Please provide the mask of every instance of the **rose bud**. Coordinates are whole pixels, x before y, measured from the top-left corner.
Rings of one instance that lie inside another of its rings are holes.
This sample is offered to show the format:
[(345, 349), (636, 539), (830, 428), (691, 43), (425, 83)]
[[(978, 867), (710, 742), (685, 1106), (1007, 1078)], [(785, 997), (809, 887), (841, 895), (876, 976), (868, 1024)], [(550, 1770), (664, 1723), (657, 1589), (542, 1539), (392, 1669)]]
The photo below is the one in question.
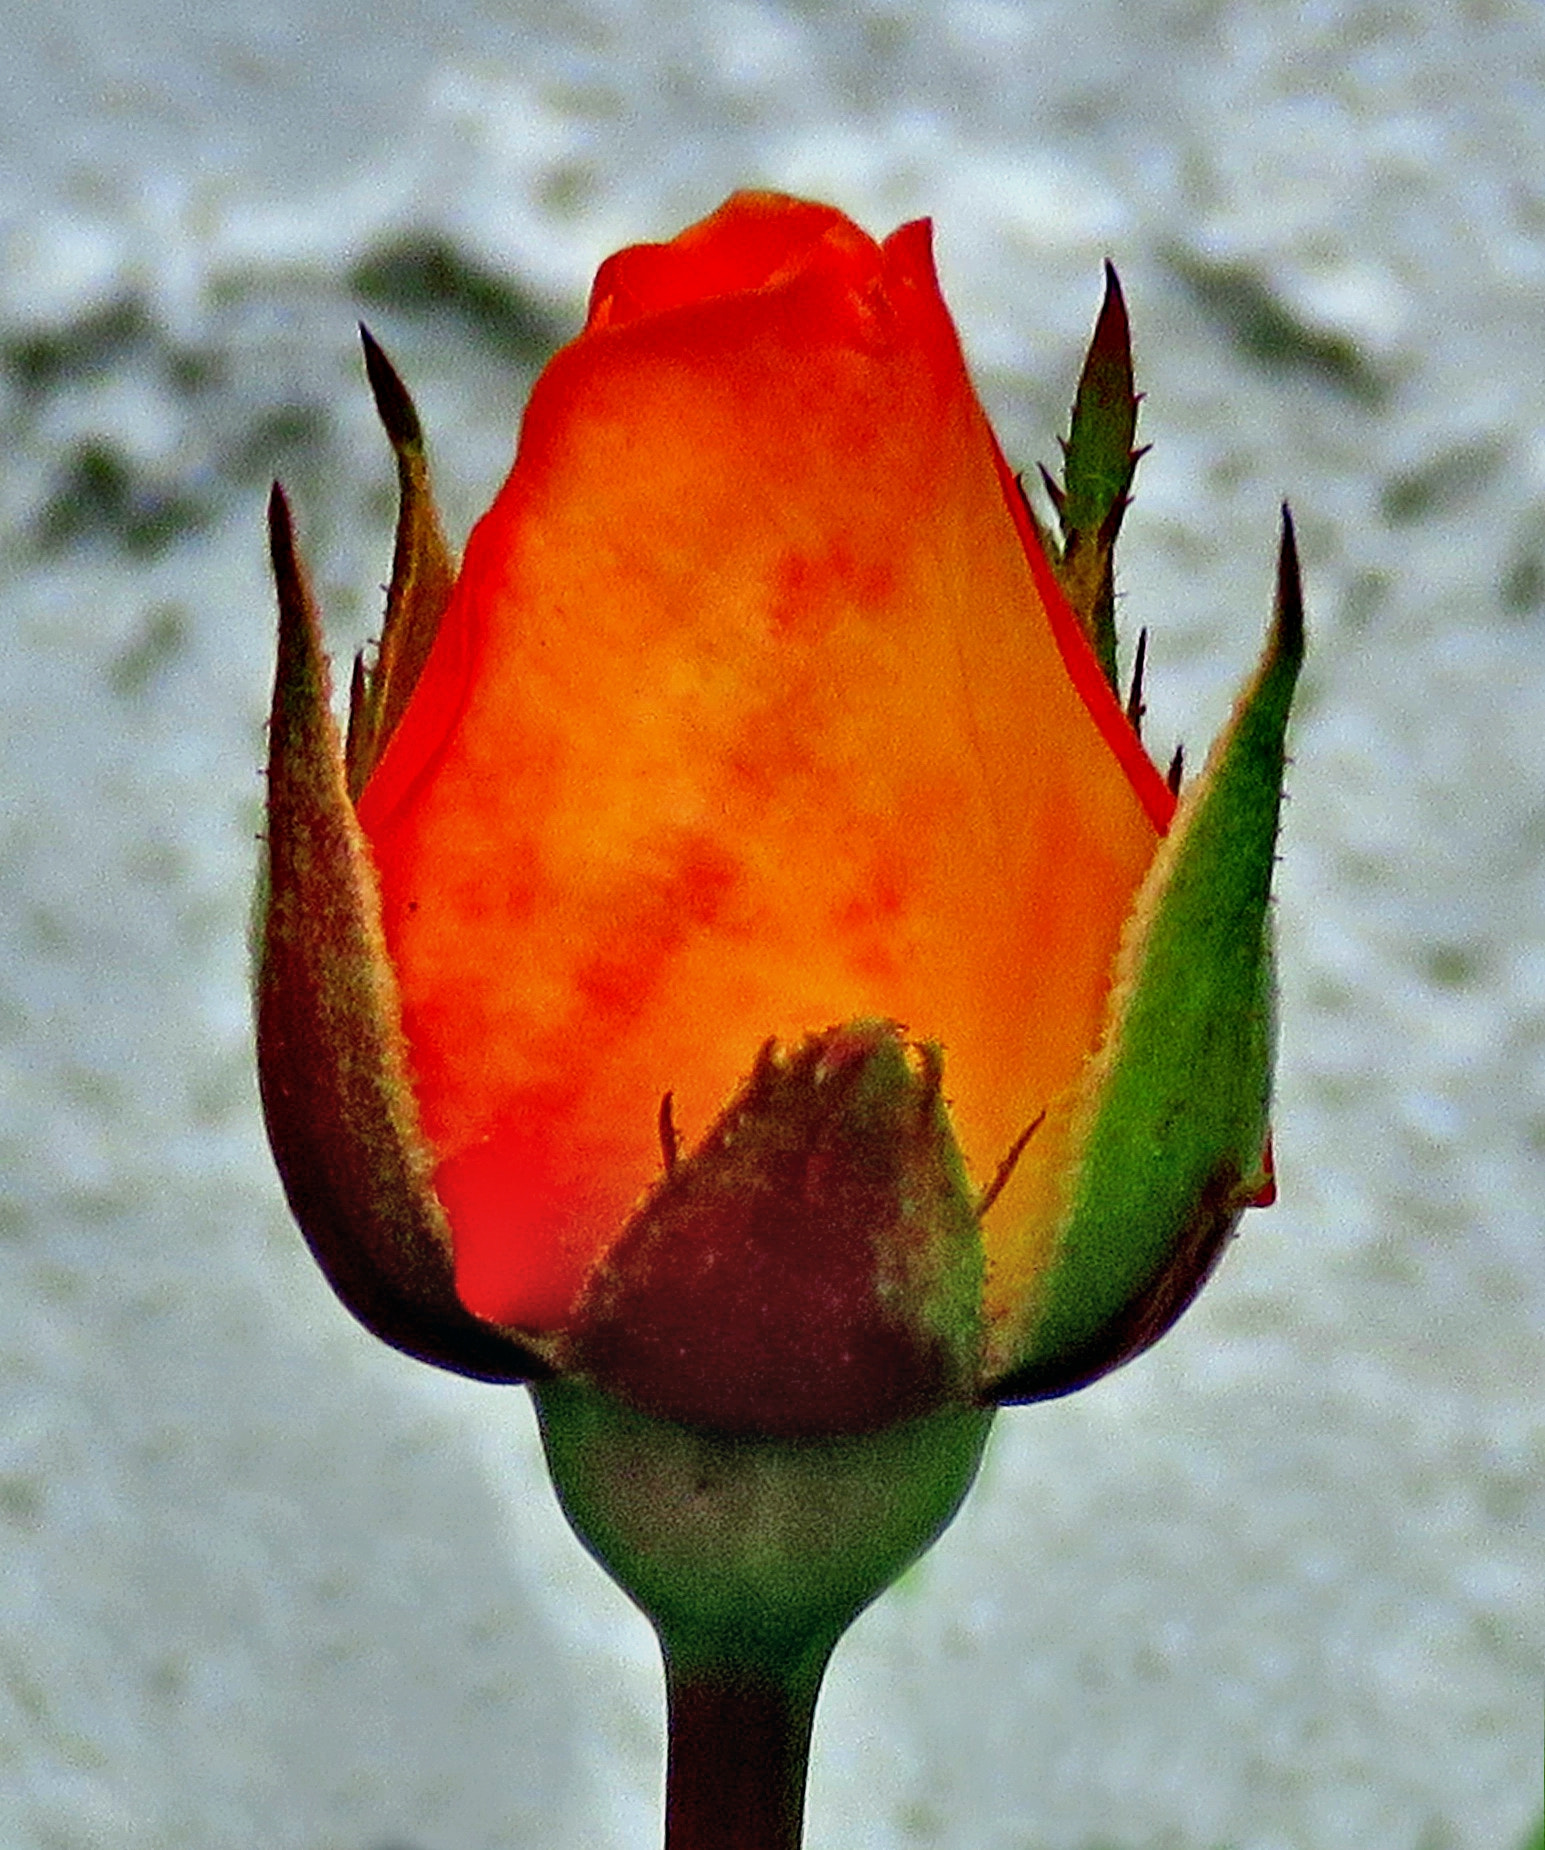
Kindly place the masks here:
[[(282, 634), (270, 742), (267, 871), (260, 919), (259, 1058), (269, 1132), (294, 1212), (340, 1297), (369, 1328), (411, 1354), (489, 1380), (559, 1375), (692, 1430), (793, 1439), (877, 1431), (920, 1416), (1066, 1392), (1147, 1346), (1190, 1301), (1247, 1204), (1270, 1194), (1267, 1112), (1274, 1026), (1268, 907), (1289, 704), (1303, 641), (1291, 529), (1285, 526), (1276, 617), (1263, 661), (1205, 767), (1176, 801), (1114, 690), (1108, 554), (1132, 472), (1130, 371), (1109, 302), (1075, 426), (1060, 548), (1038, 530), (973, 392), (919, 221), (877, 243), (833, 209), (753, 192), (667, 243), (624, 250), (600, 268), (583, 332), (550, 362), (527, 405), (515, 467), (454, 570), (438, 528), (412, 403), (368, 336), (369, 373), (398, 458), (403, 504), (385, 629), (374, 665), (356, 672), (346, 750), (331, 719), (320, 633), (280, 495), (272, 506)], [(1108, 491), (1089, 514), (1089, 457), (1116, 432)]]

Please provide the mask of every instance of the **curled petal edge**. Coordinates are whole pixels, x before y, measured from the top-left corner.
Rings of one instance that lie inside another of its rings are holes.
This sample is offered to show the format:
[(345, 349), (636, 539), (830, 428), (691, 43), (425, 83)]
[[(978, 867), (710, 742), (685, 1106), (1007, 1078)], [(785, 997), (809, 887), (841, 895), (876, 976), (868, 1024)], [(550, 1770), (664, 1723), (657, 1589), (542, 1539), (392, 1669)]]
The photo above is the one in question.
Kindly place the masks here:
[(1148, 1347), (1173, 1324), (1211, 1274), (1247, 1205), (1270, 1197), (1269, 1102), (1276, 1035), (1270, 896), (1286, 758), (1285, 733), (1304, 648), (1303, 610), (1293, 525), (1284, 507), (1275, 610), (1263, 657), (1199, 777), (1188, 788), (1142, 889), (1120, 952), (1107, 1030), (1075, 1102), (1074, 1167), (1053, 1261), (1031, 1306), (990, 1357), (988, 1398), (1004, 1403), (1052, 1398), (1082, 1387)]

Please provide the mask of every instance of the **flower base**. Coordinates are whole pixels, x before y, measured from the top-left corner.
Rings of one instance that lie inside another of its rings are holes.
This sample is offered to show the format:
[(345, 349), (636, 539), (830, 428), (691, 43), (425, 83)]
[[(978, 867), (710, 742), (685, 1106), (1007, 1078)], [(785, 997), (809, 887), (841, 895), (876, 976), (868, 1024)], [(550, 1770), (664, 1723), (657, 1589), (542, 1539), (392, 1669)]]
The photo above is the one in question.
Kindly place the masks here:
[(852, 1619), (929, 1546), (951, 1519), (975, 1477), (992, 1419), (992, 1410), (957, 1407), (870, 1434), (795, 1440), (721, 1435), (653, 1419), (573, 1380), (533, 1386), (547, 1459), (560, 1503), (580, 1539), (655, 1625), (666, 1664), (669, 1716), (666, 1842), (669, 1850), (790, 1850), (800, 1842), (806, 1762), (817, 1691), (832, 1649)]

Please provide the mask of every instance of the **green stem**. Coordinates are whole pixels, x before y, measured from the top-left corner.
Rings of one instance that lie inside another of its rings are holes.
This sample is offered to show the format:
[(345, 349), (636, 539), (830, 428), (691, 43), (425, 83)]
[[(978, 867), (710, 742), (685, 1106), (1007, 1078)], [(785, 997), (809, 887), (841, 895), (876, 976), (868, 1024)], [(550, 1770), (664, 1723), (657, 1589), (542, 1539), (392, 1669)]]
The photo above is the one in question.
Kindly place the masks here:
[(817, 1694), (829, 1651), (824, 1650), (786, 1670), (765, 1664), (677, 1657), (667, 1647), (668, 1755), (665, 1850), (800, 1850), (808, 1759)]

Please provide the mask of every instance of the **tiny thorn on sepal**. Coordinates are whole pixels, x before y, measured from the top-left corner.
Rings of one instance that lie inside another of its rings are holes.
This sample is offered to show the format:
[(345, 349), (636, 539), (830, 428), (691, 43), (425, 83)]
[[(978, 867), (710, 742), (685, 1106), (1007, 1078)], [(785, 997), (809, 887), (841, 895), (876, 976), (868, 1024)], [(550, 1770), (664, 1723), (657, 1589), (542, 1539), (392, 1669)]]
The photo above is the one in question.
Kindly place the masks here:
[(1039, 473), (1044, 487), (1060, 522), (1064, 520), (1067, 503), (1067, 498), (1061, 487), (1052, 474), (1044, 465), (1038, 465)]
[(1140, 629), (1135, 649), (1133, 666), (1126, 708), (1126, 716), (1135, 734), (1141, 739), (1142, 720), (1146, 711), (1143, 699), (1148, 632), (1146, 626)]
[(991, 1181), (976, 1203), (976, 1215), (979, 1221), (999, 1197), (1011, 1178), (1020, 1158), (1031, 1139), (1045, 1120), (1046, 1114), (1044, 1108), (1016, 1139), (1000, 1163)]
[(1179, 742), (1175, 749), (1168, 768), (1166, 782), (1172, 795), (1179, 796), (1184, 774), (1184, 744)]
[(661, 1098), (658, 1115), (658, 1132), (664, 1171), (668, 1176), (675, 1171), (679, 1159), (680, 1149), (679, 1135), (674, 1122), (673, 1107), (673, 1092), (667, 1091)]
[[(1012, 477), (1021, 507), (1042, 550), (1055, 573), (1060, 573), (1061, 549), (1060, 540), (1040, 514), (1026, 487), (1023, 473), (1017, 473)], [(1042, 474), (1054, 503), (1060, 492), (1042, 468)]]
[(356, 761), (364, 750), (363, 730), (368, 724), (368, 673), (364, 650), (358, 650), (353, 657), (350, 680), (345, 741), (345, 762)]

